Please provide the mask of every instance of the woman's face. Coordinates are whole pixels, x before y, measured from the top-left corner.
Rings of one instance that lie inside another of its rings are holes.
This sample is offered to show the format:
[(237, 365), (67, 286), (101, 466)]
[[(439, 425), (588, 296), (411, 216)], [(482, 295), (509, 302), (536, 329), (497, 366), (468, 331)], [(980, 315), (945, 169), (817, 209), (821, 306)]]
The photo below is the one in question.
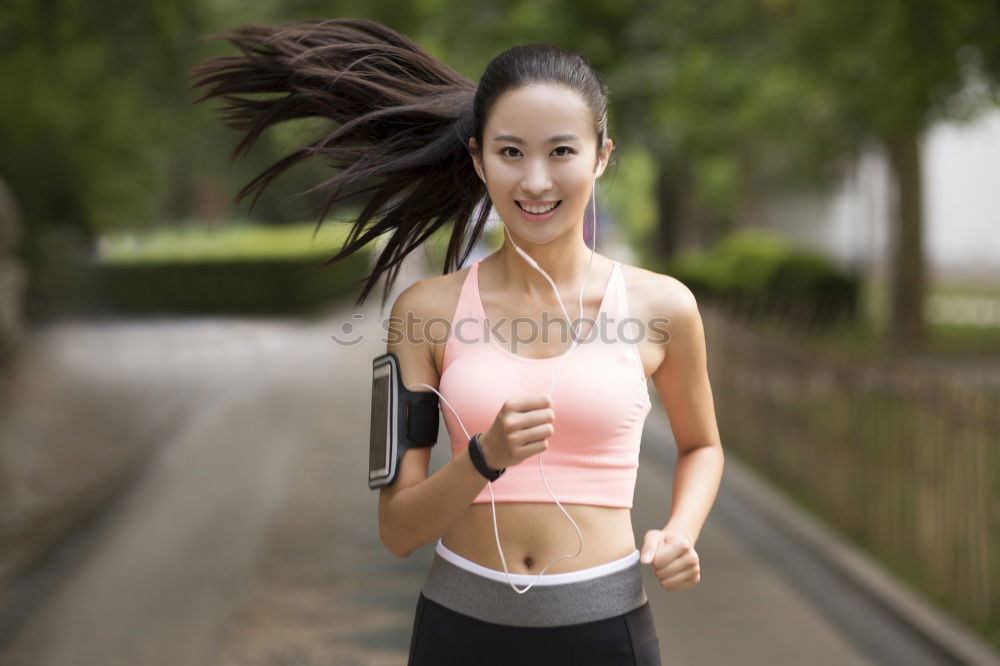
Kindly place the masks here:
[[(482, 154), (473, 156), (476, 169), (485, 181), (493, 204), (512, 234), (530, 243), (546, 243), (582, 225), (584, 215), (596, 177), (602, 174), (613, 146), (609, 138), (599, 157), (596, 151), (596, 141), (591, 112), (580, 96), (567, 87), (544, 84), (532, 84), (506, 92), (497, 100), (489, 114), (484, 128)], [(529, 206), (536, 211), (548, 209), (558, 202), (553, 210), (538, 215), (524, 209)], [(475, 150), (476, 142), (473, 137), (469, 146)]]

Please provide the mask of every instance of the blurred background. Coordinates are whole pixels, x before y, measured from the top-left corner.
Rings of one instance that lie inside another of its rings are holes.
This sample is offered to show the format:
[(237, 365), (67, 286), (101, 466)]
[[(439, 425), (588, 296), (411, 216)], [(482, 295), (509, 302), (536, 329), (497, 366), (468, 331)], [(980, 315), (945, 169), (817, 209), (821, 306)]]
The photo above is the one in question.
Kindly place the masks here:
[[(338, 252), (362, 200), (334, 209), (317, 231), (319, 198), (298, 194), (326, 177), (325, 164), (300, 166), (275, 181), (252, 206), (235, 194), (266, 167), (317, 135), (315, 118), (274, 127), (242, 160), (230, 156), (242, 136), (219, 125), (217, 101), (195, 105), (189, 68), (209, 57), (238, 52), (213, 34), (235, 25), (321, 17), (365, 17), (401, 31), (474, 81), (493, 55), (515, 44), (550, 42), (583, 53), (609, 84), (615, 157), (599, 186), (598, 252), (681, 280), (696, 293), (704, 320), (712, 385), (727, 464), (723, 488), (700, 544), (704, 582), (679, 594), (651, 588), (665, 664), (998, 664), (1000, 617), (1000, 6), (989, 0), (860, 0), (576, 1), (287, 1), (178, 0), (86, 3), (7, 0), (0, 10), (0, 664), (405, 664), (414, 606), (431, 548), (400, 561), (378, 542), (377, 497), (364, 483), (371, 358), (385, 351), (379, 325), (394, 295), (417, 279), (443, 272), (444, 234), (413, 255), (391, 291), (352, 305), (378, 246), (318, 271), (302, 272)], [(663, 526), (669, 514), (672, 437), (660, 408), (647, 424), (634, 521), (638, 532)], [(498, 248), (504, 236), (494, 223), (467, 263)], [(432, 468), (447, 462), (447, 445), (435, 447)]]

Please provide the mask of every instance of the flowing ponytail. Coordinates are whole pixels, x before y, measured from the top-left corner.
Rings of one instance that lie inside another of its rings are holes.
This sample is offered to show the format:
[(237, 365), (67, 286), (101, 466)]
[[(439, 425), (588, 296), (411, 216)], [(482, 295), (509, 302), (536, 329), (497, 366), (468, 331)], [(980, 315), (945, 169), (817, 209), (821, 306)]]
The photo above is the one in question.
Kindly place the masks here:
[[(214, 57), (192, 68), (193, 88), (209, 86), (195, 104), (216, 96), (227, 100), (221, 124), (247, 133), (231, 155), (232, 160), (247, 152), (267, 127), (289, 120), (314, 116), (338, 122), (340, 127), (274, 163), (239, 191), (236, 204), (256, 190), (250, 211), (267, 185), (288, 168), (314, 155), (322, 158), (338, 172), (302, 194), (325, 191), (326, 203), (313, 236), (333, 204), (355, 195), (370, 193), (340, 252), (316, 266), (314, 270), (343, 259), (385, 233), (391, 234), (368, 277), (355, 305), (361, 304), (385, 272), (388, 280), (382, 298), (383, 307), (403, 259), (445, 224), (454, 224), (445, 259), (444, 273), (454, 271), (465, 261), (482, 232), (490, 212), (486, 188), (473, 169), (467, 140), (476, 134), (473, 106), (477, 85), (424, 50), (420, 45), (386, 26), (366, 19), (315, 19), (277, 25), (244, 25), (207, 38), (224, 38), (238, 48), (244, 55)], [(283, 93), (280, 97), (261, 100), (237, 96), (250, 93)], [(471, 219), (478, 206), (480, 211), (474, 223)]]

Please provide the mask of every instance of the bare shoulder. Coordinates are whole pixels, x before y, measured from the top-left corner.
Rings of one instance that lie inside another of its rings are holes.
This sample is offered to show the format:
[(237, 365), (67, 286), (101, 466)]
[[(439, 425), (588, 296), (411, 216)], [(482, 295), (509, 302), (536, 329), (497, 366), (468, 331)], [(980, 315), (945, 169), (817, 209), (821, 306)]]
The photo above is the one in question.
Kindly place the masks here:
[(655, 317), (666, 318), (690, 316), (697, 311), (697, 304), (694, 294), (683, 282), (671, 276), (655, 272), (642, 267), (622, 264), (630, 305), (630, 313), (647, 321)]
[(676, 349), (678, 339), (694, 340), (701, 323), (696, 301), (690, 289), (678, 279), (640, 267), (622, 265), (629, 302), (629, 314), (644, 323), (645, 333), (638, 346), (646, 377), (653, 377), (656, 372), (664, 368), (669, 349)]
[(400, 293), (392, 309), (390, 329), (413, 340), (420, 340), (422, 344), (433, 357), (436, 370), (440, 372), (443, 362), (443, 352), (445, 343), (450, 332), (452, 318), (456, 309), (466, 275), (470, 269), (466, 267), (450, 273), (428, 277), (416, 281)]
[(394, 312), (398, 310), (401, 314), (408, 313), (425, 318), (443, 317), (450, 318), (457, 304), (465, 276), (470, 268), (466, 267), (457, 271), (442, 275), (431, 276), (417, 280), (400, 293), (393, 308)]

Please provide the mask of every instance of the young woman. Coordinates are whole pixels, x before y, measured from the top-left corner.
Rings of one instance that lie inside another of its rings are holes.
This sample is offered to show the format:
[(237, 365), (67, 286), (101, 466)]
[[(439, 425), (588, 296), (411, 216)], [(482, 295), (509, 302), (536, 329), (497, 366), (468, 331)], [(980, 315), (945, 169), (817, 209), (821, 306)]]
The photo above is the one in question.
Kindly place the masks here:
[[(417, 601), (409, 664), (660, 664), (660, 650), (640, 567), (648, 563), (665, 590), (686, 589), (701, 580), (695, 544), (718, 490), (724, 462), (709, 384), (702, 322), (692, 293), (677, 280), (600, 256), (584, 243), (583, 227), (596, 213), (596, 181), (607, 167), (614, 145), (607, 132), (607, 90), (582, 56), (551, 45), (514, 46), (493, 58), (476, 85), (394, 30), (368, 20), (340, 19), (271, 26), (243, 26), (226, 36), (245, 56), (216, 58), (195, 68), (210, 96), (229, 99), (229, 124), (249, 132), (234, 154), (240, 154), (269, 124), (314, 115), (340, 123), (331, 133), (269, 168), (239, 194), (240, 199), (301, 159), (320, 155), (340, 171), (312, 190), (326, 192), (328, 205), (354, 194), (370, 194), (343, 250), (323, 265), (343, 258), (381, 234), (391, 234), (357, 302), (361, 303), (383, 272), (391, 285), (400, 260), (442, 226), (453, 225), (443, 274), (406, 287), (391, 308), (393, 332), (386, 349), (397, 354), (406, 388), (439, 394), (454, 457), (429, 477), (430, 448), (407, 451), (394, 483), (380, 490), (379, 533), (388, 550), (402, 558), (435, 541), (434, 560)], [(664, 527), (648, 529), (638, 550), (630, 517), (642, 427), (651, 405), (646, 385), (652, 376), (679, 448), (671, 516)], [(459, 270), (485, 225), (491, 203), (504, 223), (505, 241), (501, 249)], [(263, 101), (234, 96), (253, 92), (282, 92), (284, 97)]]

